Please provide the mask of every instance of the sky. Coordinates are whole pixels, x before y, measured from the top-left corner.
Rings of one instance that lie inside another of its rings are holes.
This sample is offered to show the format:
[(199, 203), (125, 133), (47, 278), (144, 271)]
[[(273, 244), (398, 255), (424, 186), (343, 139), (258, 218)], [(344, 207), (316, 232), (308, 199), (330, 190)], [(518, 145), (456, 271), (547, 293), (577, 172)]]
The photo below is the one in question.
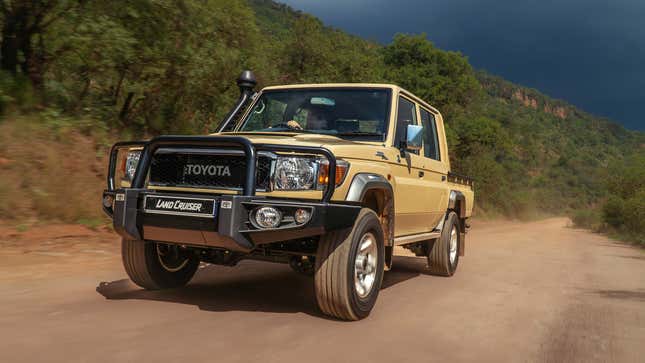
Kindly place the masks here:
[(459, 51), (468, 57), (473, 66), (527, 87), (535, 88), (552, 97), (565, 100), (592, 114), (607, 117), (631, 129), (645, 130), (645, 0), (372, 0), (279, 0), (294, 8), (311, 14), (319, 18), (326, 24), (383, 44), (389, 43), (395, 33), (426, 33), (429, 39), (442, 49)]

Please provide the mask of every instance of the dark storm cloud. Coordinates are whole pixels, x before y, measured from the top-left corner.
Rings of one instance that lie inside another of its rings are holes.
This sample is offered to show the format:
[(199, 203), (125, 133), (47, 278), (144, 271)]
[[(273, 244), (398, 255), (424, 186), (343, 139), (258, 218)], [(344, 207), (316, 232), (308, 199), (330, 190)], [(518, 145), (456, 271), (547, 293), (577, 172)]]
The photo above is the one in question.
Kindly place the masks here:
[(346, 1), (284, 0), (287, 4), (315, 15), (322, 19), (325, 23), (382, 43), (388, 43), (395, 33), (427, 33), (430, 40), (442, 48), (459, 51), (468, 56), (473, 65), (523, 85), (536, 88), (551, 96), (564, 99), (592, 113), (609, 117), (633, 129), (645, 129), (645, 19), (645, 0), (616, 0), (612, 1), (590, 0), (497, 0), (493, 1), (461, 0)]

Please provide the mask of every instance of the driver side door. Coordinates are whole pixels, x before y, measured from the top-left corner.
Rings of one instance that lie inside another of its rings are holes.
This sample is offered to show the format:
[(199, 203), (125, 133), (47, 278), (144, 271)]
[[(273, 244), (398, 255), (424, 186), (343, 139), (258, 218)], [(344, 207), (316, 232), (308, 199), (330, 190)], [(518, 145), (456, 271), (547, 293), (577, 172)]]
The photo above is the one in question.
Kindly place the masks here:
[[(418, 233), (427, 232), (428, 218), (427, 208), (424, 202), (427, 185), (424, 180), (424, 157), (417, 151), (399, 151), (392, 165), (395, 190), (395, 237), (404, 236)], [(394, 143), (393, 147), (400, 149), (401, 142), (406, 139), (406, 130), (408, 125), (420, 125), (418, 118), (417, 103), (406, 97), (399, 95), (397, 111)]]

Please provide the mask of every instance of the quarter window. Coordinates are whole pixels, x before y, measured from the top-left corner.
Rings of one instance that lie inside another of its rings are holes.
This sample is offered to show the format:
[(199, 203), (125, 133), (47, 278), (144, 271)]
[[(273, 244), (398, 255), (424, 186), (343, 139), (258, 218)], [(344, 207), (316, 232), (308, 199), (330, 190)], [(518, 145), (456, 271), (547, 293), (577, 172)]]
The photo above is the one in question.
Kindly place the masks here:
[(435, 118), (433, 114), (426, 110), (421, 108), (420, 112), (421, 120), (424, 131), (424, 156), (436, 160), (440, 160), (440, 153), (439, 148), (437, 131)]

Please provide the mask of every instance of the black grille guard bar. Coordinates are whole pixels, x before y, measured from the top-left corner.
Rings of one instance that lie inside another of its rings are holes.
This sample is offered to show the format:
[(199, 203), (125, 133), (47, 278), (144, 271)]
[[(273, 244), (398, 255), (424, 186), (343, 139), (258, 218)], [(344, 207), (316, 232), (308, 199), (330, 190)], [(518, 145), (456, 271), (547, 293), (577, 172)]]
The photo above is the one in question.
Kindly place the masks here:
[(329, 202), (335, 190), (336, 159), (333, 153), (326, 148), (320, 147), (295, 146), (268, 144), (253, 144), (249, 139), (238, 136), (158, 136), (147, 142), (143, 141), (118, 142), (111, 148), (107, 182), (109, 191), (115, 191), (115, 172), (118, 153), (120, 149), (136, 147), (143, 147), (131, 186), (139, 189), (143, 188), (153, 156), (159, 148), (168, 146), (183, 147), (201, 147), (234, 146), (242, 147), (246, 160), (246, 173), (242, 195), (247, 196), (254, 196), (256, 191), (256, 175), (257, 151), (274, 151), (323, 155), (329, 161), (329, 171), (327, 185), (323, 194), (322, 202)]

